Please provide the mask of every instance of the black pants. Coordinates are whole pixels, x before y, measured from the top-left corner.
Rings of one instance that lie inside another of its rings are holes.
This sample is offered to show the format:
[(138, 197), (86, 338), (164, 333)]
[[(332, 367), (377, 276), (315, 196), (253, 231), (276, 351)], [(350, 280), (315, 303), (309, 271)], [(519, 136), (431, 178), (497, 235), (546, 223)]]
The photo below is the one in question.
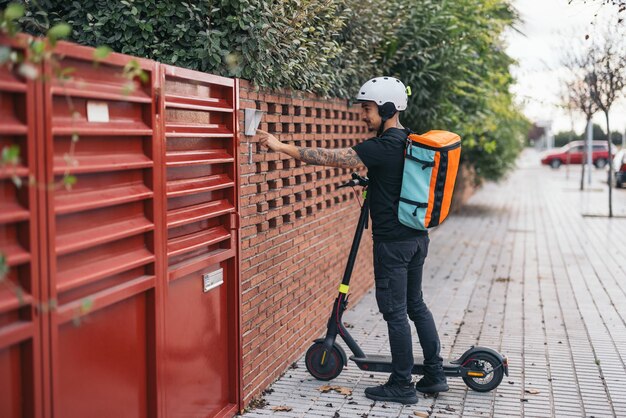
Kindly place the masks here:
[(414, 322), (423, 352), (425, 369), (428, 374), (437, 375), (443, 372), (440, 354), (440, 342), (433, 317), (423, 299), (422, 286), (422, 275), (424, 262), (428, 251), (429, 237), (425, 235), (410, 240), (397, 242), (378, 242), (374, 244), (374, 266), (377, 304), (388, 326), (389, 338), (392, 357), (394, 379), (404, 384), (411, 381), (411, 371), (414, 363), (411, 332), (407, 316)]

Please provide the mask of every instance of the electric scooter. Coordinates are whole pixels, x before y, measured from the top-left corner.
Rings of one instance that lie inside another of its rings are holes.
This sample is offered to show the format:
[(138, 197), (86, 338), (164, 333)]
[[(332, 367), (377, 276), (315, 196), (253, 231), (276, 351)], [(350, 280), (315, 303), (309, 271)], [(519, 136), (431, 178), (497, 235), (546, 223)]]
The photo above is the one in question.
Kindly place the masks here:
[[(335, 300), (330, 318), (327, 325), (327, 330), (325, 338), (316, 339), (305, 355), (306, 367), (310, 374), (319, 380), (328, 381), (336, 378), (347, 364), (348, 360), (346, 353), (336, 341), (337, 335), (341, 337), (353, 354), (350, 358), (361, 370), (372, 372), (392, 372), (391, 356), (365, 354), (343, 324), (342, 316), (348, 305), (348, 294), (349, 284), (363, 231), (367, 226), (369, 211), (367, 192), (368, 179), (353, 172), (351, 181), (337, 187), (359, 186), (364, 189), (364, 198), (357, 226), (338, 296)], [(452, 361), (444, 360), (443, 368), (446, 376), (453, 377), (461, 377), (469, 388), (479, 392), (487, 392), (496, 388), (501, 382), (504, 375), (508, 376), (508, 359), (496, 351), (486, 347), (473, 346), (457, 359)], [(411, 374), (424, 375), (423, 359), (416, 358)]]

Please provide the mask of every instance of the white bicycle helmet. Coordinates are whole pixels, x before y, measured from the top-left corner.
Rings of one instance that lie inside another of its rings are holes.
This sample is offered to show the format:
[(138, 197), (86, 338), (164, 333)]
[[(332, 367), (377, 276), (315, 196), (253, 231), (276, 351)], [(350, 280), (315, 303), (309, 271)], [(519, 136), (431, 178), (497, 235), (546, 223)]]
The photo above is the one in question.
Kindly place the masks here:
[[(371, 79), (361, 87), (357, 96), (357, 101), (371, 101), (376, 103), (381, 110), (393, 111), (392, 115), (397, 111), (403, 111), (407, 108), (408, 98), (407, 89), (401, 81), (393, 77), (384, 76)], [(390, 105), (385, 105), (389, 103), (393, 104), (393, 110)]]

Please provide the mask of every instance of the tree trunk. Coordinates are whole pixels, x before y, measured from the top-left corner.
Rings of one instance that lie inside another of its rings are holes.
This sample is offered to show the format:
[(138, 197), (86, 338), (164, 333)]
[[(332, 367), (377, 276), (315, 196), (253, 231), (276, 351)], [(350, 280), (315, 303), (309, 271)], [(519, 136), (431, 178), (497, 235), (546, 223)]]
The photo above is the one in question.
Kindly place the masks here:
[[(566, 179), (569, 180), (570, 162), (570, 157), (571, 153), (569, 149), (568, 150), (567, 154), (566, 175)], [(568, 140), (568, 145), (570, 145), (573, 140), (574, 128), (573, 124), (573, 120), (571, 118), (571, 114), (570, 112), (570, 117), (571, 127)]]
[(607, 110), (605, 113), (607, 130), (608, 152), (608, 175), (609, 197), (609, 215), (610, 219), (613, 215), (612, 208), (612, 170), (613, 172), (612, 165), (612, 145), (609, 122), (609, 115)]

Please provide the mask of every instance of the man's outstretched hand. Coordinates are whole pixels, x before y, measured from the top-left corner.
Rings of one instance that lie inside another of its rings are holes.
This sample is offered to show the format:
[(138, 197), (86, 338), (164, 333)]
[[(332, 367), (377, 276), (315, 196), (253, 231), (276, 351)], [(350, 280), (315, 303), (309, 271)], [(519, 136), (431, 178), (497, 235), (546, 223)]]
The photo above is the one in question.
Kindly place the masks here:
[(264, 147), (276, 152), (280, 152), (284, 144), (280, 141), (273, 135), (263, 130), (257, 129), (257, 133), (260, 137), (260, 144)]

